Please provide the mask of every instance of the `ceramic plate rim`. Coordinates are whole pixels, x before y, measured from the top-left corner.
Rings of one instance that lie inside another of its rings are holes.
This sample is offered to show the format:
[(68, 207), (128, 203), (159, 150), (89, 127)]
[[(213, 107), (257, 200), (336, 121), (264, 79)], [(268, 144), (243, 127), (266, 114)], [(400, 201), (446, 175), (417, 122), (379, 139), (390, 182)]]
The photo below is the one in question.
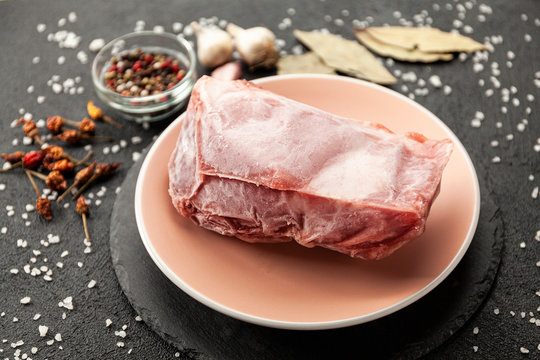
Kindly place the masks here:
[(334, 75), (312, 74), (291, 74), (270, 76), (253, 80), (254, 83), (261, 84), (282, 79), (328, 79), (340, 81), (351, 82), (380, 91), (404, 101), (420, 110), (439, 125), (452, 140), (457, 150), (463, 154), (469, 171), (472, 175), (475, 196), (472, 222), (462, 245), (452, 260), (443, 271), (424, 287), (415, 293), (404, 299), (385, 308), (366, 314), (350, 318), (331, 321), (303, 322), (284, 321), (260, 317), (239, 311), (216, 302), (200, 293), (184, 282), (178, 275), (173, 272), (161, 258), (153, 246), (145, 228), (141, 213), (142, 194), (141, 190), (143, 179), (149, 164), (150, 160), (161, 142), (169, 132), (173, 131), (176, 124), (183, 120), (185, 112), (177, 118), (163, 131), (147, 153), (138, 175), (134, 199), (136, 222), (143, 244), (154, 262), (163, 273), (179, 288), (193, 298), (207, 306), (221, 313), (246, 322), (269, 327), (294, 330), (318, 330), (340, 328), (359, 324), (375, 320), (395, 312), (417, 301), (436, 287), (452, 272), (463, 257), (471, 242), (477, 227), (480, 210), (480, 189), (477, 174), (471, 159), (464, 146), (450, 128), (434, 114), (422, 106), (396, 91), (363, 80)]

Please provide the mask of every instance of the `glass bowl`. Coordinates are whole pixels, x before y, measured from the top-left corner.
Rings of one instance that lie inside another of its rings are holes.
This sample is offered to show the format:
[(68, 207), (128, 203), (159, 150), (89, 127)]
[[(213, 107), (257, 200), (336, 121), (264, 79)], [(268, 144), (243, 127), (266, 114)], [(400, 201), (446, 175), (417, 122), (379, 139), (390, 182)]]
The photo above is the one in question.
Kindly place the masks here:
[[(196, 55), (190, 43), (181, 37), (166, 33), (158, 33), (150, 31), (144, 31), (127, 34), (112, 40), (99, 51), (92, 64), (92, 79), (98, 96), (111, 107), (120, 111), (127, 119), (139, 122), (147, 122), (160, 120), (174, 114), (185, 104), (189, 97), (197, 76), (196, 67)], [(141, 49), (146, 52), (163, 53), (179, 60), (186, 72), (181, 81), (171, 88), (160, 93), (144, 96), (125, 96), (105, 87), (104, 73), (111, 67), (111, 58), (136, 49)]]

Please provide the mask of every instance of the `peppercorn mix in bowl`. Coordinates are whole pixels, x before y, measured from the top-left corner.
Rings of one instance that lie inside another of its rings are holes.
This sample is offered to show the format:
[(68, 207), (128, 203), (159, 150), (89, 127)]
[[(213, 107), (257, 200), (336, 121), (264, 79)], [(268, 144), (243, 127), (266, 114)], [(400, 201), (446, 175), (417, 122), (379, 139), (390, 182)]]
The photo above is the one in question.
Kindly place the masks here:
[(147, 31), (131, 33), (117, 38), (109, 43), (96, 55), (92, 67), (92, 78), (98, 96), (110, 106), (120, 111), (127, 119), (142, 122), (157, 121), (172, 115), (184, 105), (189, 97), (197, 76), (196, 71), (196, 57), (192, 47), (184, 38), (167, 33), (159, 33)]

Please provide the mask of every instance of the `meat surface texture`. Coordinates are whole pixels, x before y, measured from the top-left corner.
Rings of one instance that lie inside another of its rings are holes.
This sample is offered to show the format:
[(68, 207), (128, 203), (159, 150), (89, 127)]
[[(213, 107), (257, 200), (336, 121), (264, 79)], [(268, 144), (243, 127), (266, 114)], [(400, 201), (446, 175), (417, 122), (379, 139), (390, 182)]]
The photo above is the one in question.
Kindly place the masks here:
[(439, 191), (442, 173), (452, 151), (451, 140), (430, 140), (417, 133), (395, 134), (382, 125), (343, 118), (264, 90), (244, 80), (224, 81), (204, 76), (196, 83), (184, 118), (176, 147), (169, 161), (169, 191), (174, 207), (184, 216), (205, 228), (250, 242), (285, 242), (293, 240), (306, 247), (320, 246), (363, 259), (379, 259), (389, 255), (404, 244), (422, 234), (431, 205)]

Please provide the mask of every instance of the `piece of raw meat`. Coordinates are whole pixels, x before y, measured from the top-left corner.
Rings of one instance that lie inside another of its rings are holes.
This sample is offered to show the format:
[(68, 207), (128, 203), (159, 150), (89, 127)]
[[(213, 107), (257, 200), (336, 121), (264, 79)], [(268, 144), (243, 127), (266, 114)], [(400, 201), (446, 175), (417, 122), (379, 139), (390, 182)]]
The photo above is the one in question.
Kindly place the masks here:
[(224, 81), (204, 76), (196, 83), (184, 118), (176, 147), (169, 161), (169, 192), (174, 206), (184, 216), (205, 228), (250, 242), (283, 242), (294, 240), (306, 247), (320, 246), (363, 259), (380, 259), (390, 254), (407, 242), (423, 233), (430, 207), (439, 190), (442, 173), (452, 150), (451, 140), (429, 140), (417, 133), (402, 135), (393, 133), (382, 125), (343, 118), (272, 93), (244, 80)]

